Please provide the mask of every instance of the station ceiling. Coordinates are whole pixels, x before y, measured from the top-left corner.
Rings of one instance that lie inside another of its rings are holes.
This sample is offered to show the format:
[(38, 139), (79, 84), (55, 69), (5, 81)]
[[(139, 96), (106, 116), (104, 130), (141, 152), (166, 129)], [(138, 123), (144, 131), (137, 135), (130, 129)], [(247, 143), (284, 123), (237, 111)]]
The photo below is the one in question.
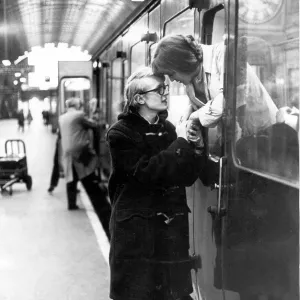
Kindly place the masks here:
[(93, 56), (99, 48), (105, 44), (122, 23), (136, 10), (150, 1), (138, 2), (130, 0), (0, 0), (0, 59), (16, 60), (19, 55), (23, 55), (25, 51), (30, 51), (33, 46), (44, 46), (45, 43), (68, 43), (69, 46), (80, 46), (82, 51), (86, 50)]

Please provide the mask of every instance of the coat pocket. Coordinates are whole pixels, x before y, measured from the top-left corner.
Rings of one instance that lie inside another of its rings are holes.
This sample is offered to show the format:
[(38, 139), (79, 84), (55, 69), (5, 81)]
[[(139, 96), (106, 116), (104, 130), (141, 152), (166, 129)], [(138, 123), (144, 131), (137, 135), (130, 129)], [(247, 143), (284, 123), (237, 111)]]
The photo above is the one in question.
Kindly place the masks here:
[(132, 259), (151, 258), (154, 253), (154, 224), (155, 213), (150, 210), (140, 210), (124, 209), (116, 212), (113, 233), (114, 240), (113, 243), (114, 248), (114, 253), (116, 258), (125, 258)]

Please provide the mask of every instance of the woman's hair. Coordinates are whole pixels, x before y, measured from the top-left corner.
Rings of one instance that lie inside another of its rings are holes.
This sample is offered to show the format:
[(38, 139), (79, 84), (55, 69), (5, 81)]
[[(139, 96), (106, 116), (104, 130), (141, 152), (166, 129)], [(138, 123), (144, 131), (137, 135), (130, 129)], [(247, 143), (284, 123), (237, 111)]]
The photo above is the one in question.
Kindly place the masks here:
[(175, 71), (177, 72), (190, 73), (194, 72), (197, 68), (203, 61), (203, 54), (201, 46), (195, 42), (195, 39), (190, 35), (186, 36), (180, 35), (169, 35), (160, 40), (156, 48), (153, 59), (152, 64), (153, 72), (156, 74), (162, 74)]
[(140, 94), (138, 93), (144, 91), (145, 87), (145, 78), (151, 77), (155, 76), (161, 78), (164, 82), (165, 78), (164, 75), (155, 75), (150, 67), (143, 67), (141, 68), (140, 68), (132, 74), (131, 75), (128, 79), (126, 83), (125, 90), (124, 89), (125, 105), (124, 110), (128, 110), (129, 106), (137, 108), (138, 106), (139, 108), (139, 104), (136, 100), (136, 99), (135, 95)]

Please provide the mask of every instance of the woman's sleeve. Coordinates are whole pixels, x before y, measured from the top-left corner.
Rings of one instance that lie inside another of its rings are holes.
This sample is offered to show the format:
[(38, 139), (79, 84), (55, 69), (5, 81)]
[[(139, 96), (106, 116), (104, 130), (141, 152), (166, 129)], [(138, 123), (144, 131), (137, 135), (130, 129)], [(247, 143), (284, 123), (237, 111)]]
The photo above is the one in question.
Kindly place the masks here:
[(183, 185), (188, 186), (193, 184), (197, 178), (199, 174), (202, 162), (204, 157), (195, 155), (194, 147), (188, 143), (184, 138), (178, 138), (172, 142), (170, 146), (156, 155), (151, 156), (137, 148), (135, 143), (121, 133), (111, 130), (107, 137), (114, 169), (129, 179), (133, 179), (143, 184), (150, 184), (163, 186), (178, 185)]

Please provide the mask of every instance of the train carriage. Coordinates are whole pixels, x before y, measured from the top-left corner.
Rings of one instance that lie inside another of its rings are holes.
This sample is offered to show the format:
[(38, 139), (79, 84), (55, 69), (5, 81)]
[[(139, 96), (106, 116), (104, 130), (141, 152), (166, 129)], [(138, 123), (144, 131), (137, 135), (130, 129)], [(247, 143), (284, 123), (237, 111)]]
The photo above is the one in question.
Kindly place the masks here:
[[(273, 1), (219, 0), (181, 1), (163, 0), (159, 1), (147, 1), (143, 9), (126, 24), (94, 58), (98, 74), (94, 90), (98, 90), (99, 102), (104, 129), (114, 123), (123, 108), (123, 90), (127, 77), (141, 65), (149, 65), (157, 43), (163, 36), (171, 34), (193, 35), (198, 42), (208, 45), (222, 43), (226, 49), (224, 61), (224, 101), (225, 107), (220, 129), (214, 128), (206, 129), (206, 152), (208, 163), (203, 176), (187, 189), (188, 203), (191, 210), (190, 219), (190, 255), (196, 259), (192, 274), (195, 298), (212, 300), (299, 299), (299, 125), (296, 112), (292, 123), (280, 121), (280, 116), (287, 110), (299, 109), (299, 1), (277, 0)], [(170, 81), (169, 119), (176, 125), (189, 103), (183, 84)], [(109, 174), (109, 157), (104, 140), (105, 134), (103, 130), (101, 142), (102, 167), (105, 174)]]

